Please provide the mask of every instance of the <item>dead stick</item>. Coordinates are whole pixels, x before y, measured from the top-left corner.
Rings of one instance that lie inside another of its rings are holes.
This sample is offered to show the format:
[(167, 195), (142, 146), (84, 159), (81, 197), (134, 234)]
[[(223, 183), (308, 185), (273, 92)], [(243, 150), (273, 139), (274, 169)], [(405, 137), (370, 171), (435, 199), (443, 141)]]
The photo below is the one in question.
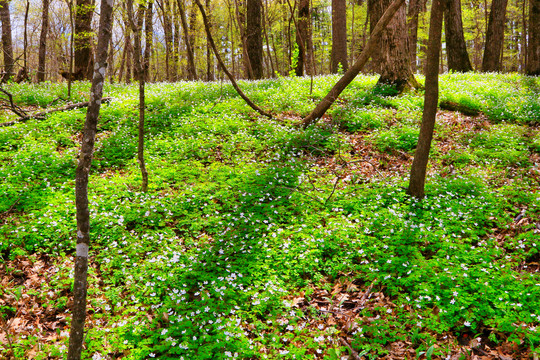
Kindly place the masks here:
[(340, 342), (349, 349), (350, 352), (353, 358), (357, 360), (361, 360), (360, 356), (358, 354), (346, 340), (342, 338), (340, 338)]

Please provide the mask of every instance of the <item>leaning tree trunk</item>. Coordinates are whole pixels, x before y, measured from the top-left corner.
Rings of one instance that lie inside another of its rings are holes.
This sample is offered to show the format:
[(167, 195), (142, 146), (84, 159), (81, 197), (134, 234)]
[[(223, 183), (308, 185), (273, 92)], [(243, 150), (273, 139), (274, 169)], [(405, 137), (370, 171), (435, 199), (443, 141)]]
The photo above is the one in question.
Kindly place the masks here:
[(423, 198), (427, 164), (429, 158), (429, 154), (436, 118), (439, 88), (438, 86), (439, 62), (441, 43), (441, 38), (443, 14), (443, 10), (445, 3), (453, 0), (434, 0), (432, 6), (431, 12), (425, 76), (426, 76), (425, 85), (424, 107), (421, 127), (417, 146), (411, 170), (409, 186), (407, 191), (409, 195), (418, 198)]
[(329, 108), (337, 99), (341, 93), (354, 79), (362, 69), (375, 51), (376, 47), (380, 45), (380, 37), (396, 13), (404, 4), (405, 0), (394, 0), (386, 9), (384, 13), (372, 30), (370, 38), (356, 61), (334, 86), (326, 96), (320, 101), (312, 112), (306, 117), (302, 121), (300, 125), (304, 128), (316, 123), (325, 113)]
[[(388, 85), (395, 88), (399, 94), (408, 87), (417, 86), (410, 66), (409, 43), (406, 21), (406, 7), (400, 7), (386, 29), (383, 33), (379, 46), (374, 50), (373, 61), (380, 74), (380, 78), (378, 79), (377, 86), (384, 85)], [(391, 4), (391, 0), (369, 0), (368, 3), (370, 18), (370, 25), (372, 32), (383, 13)]]
[(348, 71), (347, 52), (347, 29), (346, 25), (347, 21), (346, 14), (346, 0), (332, 0), (332, 41), (331, 64), (331, 73), (337, 73), (341, 63), (342, 71)]
[(501, 70), (501, 55), (503, 50), (504, 34), (506, 11), (508, 0), (493, 0), (488, 23), (482, 67), (482, 72), (496, 72)]
[(448, 69), (457, 72), (468, 72), (473, 70), (468, 54), (464, 36), (461, 9), (461, 0), (449, 0), (446, 5), (444, 12), (445, 33), (446, 39), (446, 52), (448, 60)]
[(12, 41), (11, 22), (9, 6), (9, 0), (0, 0), (0, 20), (2, 23), (2, 46), (4, 61), (4, 69), (5, 73), (1, 80), (2, 82), (6, 82), (12, 77), (14, 70), (13, 46)]
[(75, 191), (76, 199), (77, 237), (73, 294), (73, 311), (67, 360), (80, 360), (83, 345), (86, 311), (88, 257), (90, 242), (90, 216), (88, 204), (88, 181), (94, 147), (98, 119), (103, 92), (103, 88), (107, 66), (108, 46), (110, 42), (112, 31), (112, 17), (114, 0), (102, 0), (101, 5), (99, 31), (96, 62), (90, 93), (90, 98), (84, 128), (78, 165), (76, 171), (76, 187)]
[(42, 24), (40, 38), (38, 57), (38, 66), (37, 81), (42, 83), (45, 79), (45, 69), (47, 40), (47, 37), (49, 25), (49, 0), (43, 0), (42, 13)]
[(529, 40), (527, 48), (527, 59), (526, 74), (533, 76), (540, 76), (540, 0), (530, 0), (529, 17), (529, 27), (528, 32), (529, 36)]
[(263, 76), (263, 59), (262, 26), (261, 20), (262, 18), (262, 0), (247, 0), (246, 15), (246, 38), (247, 54), (249, 58), (249, 63), (251, 67), (251, 74), (253, 79), (261, 79)]
[(92, 80), (93, 66), (92, 42), (94, 33), (91, 26), (93, 14), (95, 6), (93, 0), (78, 0), (77, 3), (75, 13), (75, 39), (74, 80)]

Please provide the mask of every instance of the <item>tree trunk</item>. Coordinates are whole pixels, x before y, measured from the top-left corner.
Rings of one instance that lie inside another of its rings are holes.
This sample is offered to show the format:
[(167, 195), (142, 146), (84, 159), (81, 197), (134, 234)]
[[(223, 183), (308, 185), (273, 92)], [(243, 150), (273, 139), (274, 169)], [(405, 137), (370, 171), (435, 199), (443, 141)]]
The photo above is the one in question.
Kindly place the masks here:
[(13, 46), (12, 42), (11, 21), (9, 5), (10, 0), (0, 0), (0, 20), (2, 23), (2, 45), (4, 61), (4, 74), (0, 80), (2, 82), (7, 82), (13, 75), (14, 69)]
[(37, 81), (42, 83), (45, 79), (46, 68), (45, 65), (46, 59), (47, 37), (49, 25), (49, 0), (43, 0), (42, 9), (42, 24), (40, 37), (38, 57), (38, 64)]
[(172, 74), (171, 67), (171, 56), (173, 45), (173, 30), (171, 18), (172, 18), (172, 13), (171, 9), (170, 0), (163, 0), (162, 3), (158, 1), (157, 3), (161, 10), (161, 16), (163, 24), (164, 37), (165, 43), (165, 75), (166, 79), (170, 82), (174, 81)]
[(418, 142), (411, 170), (409, 186), (407, 191), (409, 195), (418, 198), (423, 198), (427, 164), (429, 158), (429, 154), (436, 118), (439, 88), (438, 86), (439, 64), (443, 15), (443, 10), (449, 2), (454, 0), (434, 0), (431, 9), (427, 58), (425, 73), (426, 78), (425, 83), (425, 90), (424, 105), (422, 121)]
[(342, 71), (348, 71), (347, 52), (347, 29), (346, 4), (346, 0), (332, 0), (332, 40), (331, 63), (331, 73), (337, 73), (341, 63)]
[(261, 16), (262, 14), (262, 0), (247, 0), (246, 15), (246, 40), (247, 52), (252, 72), (251, 71), (252, 79), (260, 79), (264, 76), (263, 69), (263, 56)]
[(151, 81), (149, 79), (150, 61), (152, 53), (153, 47), (153, 0), (147, 1), (147, 6), (145, 14), (145, 45), (143, 63), (144, 78), (145, 82)]
[(508, 0), (493, 0), (489, 17), (482, 67), (482, 72), (496, 72), (501, 70), (501, 57), (503, 49), (505, 23), (506, 11)]
[(95, 7), (94, 0), (78, 0), (75, 13), (75, 51), (74, 78), (77, 80), (88, 80), (92, 79), (93, 67), (92, 43), (94, 34), (91, 26), (94, 9)]
[[(373, 61), (380, 74), (377, 85), (388, 85), (394, 87), (399, 94), (407, 88), (416, 84), (411, 70), (410, 63), (408, 36), (406, 22), (406, 7), (400, 7), (386, 29), (383, 33), (379, 46), (374, 50)], [(369, 0), (368, 3), (370, 18), (370, 26), (372, 31), (385, 10), (390, 4), (392, 0)]]
[(298, 7), (298, 16), (296, 36), (296, 40), (299, 50), (298, 60), (295, 72), (297, 76), (304, 76), (304, 69), (309, 68), (309, 63), (307, 63), (307, 50), (309, 30), (310, 12), (310, 6), (309, 0), (300, 0)]
[(426, 0), (410, 0), (407, 16), (409, 20), (408, 24), (409, 40), (409, 53), (410, 57), (411, 69), (414, 73), (417, 69), (417, 49), (418, 35), (419, 19), (419, 15), (423, 10), (425, 12)]
[(446, 42), (446, 50), (449, 70), (457, 72), (468, 72), (473, 70), (467, 51), (464, 37), (461, 10), (461, 0), (449, 0), (446, 5), (444, 12), (444, 18)]
[(110, 42), (112, 31), (112, 17), (114, 0), (102, 0), (101, 5), (99, 32), (97, 50), (97, 64), (95, 68), (90, 91), (90, 98), (84, 128), (78, 165), (76, 171), (76, 206), (77, 228), (77, 238), (73, 294), (73, 311), (67, 360), (80, 360), (83, 344), (86, 313), (88, 255), (90, 243), (90, 214), (88, 204), (88, 179), (91, 165), (100, 108), (107, 65), (108, 46)]
[(28, 17), (30, 4), (29, 0), (27, 0), (25, 11), (24, 24), (24, 29), (23, 50), (23, 66), (25, 70), (26, 72), (28, 68), (27, 62), (28, 48)]
[(529, 15), (529, 26), (528, 30), (529, 38), (527, 49), (527, 59), (526, 74), (532, 76), (540, 76), (540, 0), (530, 0)]
[(384, 13), (380, 18), (378, 22), (373, 28), (370, 38), (356, 61), (342, 77), (333, 87), (330, 91), (308, 116), (302, 120), (301, 126), (305, 128), (313, 124), (324, 115), (324, 114), (335, 101), (341, 93), (354, 79), (362, 69), (375, 51), (375, 48), (380, 45), (380, 38), (386, 28), (396, 13), (404, 5), (405, 0), (394, 0), (386, 9)]
[(188, 60), (188, 80), (195, 80), (197, 77), (192, 44), (191, 45), (189, 31), (185, 9), (182, 3), (183, 0), (177, 0), (181, 23), (184, 33), (184, 41), (185, 41)]

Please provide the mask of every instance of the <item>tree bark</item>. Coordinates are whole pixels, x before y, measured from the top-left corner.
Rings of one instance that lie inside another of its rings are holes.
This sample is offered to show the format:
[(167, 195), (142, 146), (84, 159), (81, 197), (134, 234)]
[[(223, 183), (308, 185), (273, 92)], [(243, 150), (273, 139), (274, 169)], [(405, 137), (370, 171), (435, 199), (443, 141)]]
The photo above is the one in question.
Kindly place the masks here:
[(347, 31), (346, 4), (346, 0), (332, 0), (332, 40), (331, 63), (331, 73), (337, 73), (341, 63), (342, 71), (348, 71), (347, 50)]
[(298, 15), (296, 39), (299, 49), (299, 53), (297, 67), (295, 70), (296, 76), (304, 76), (304, 69), (308, 74), (312, 74), (309, 53), (309, 48), (312, 44), (309, 26), (311, 20), (310, 13), (310, 0), (300, 0), (298, 7)]
[(526, 74), (532, 76), (540, 76), (540, 0), (530, 0), (529, 11), (529, 27), (528, 29), (529, 39), (527, 47), (527, 59)]
[(246, 40), (247, 52), (251, 69), (252, 79), (260, 79), (264, 76), (263, 69), (263, 59), (262, 28), (261, 24), (262, 12), (262, 0), (247, 0), (246, 15)]
[(197, 77), (194, 56), (193, 48), (190, 39), (189, 29), (188, 25), (187, 20), (185, 9), (182, 3), (182, 0), (177, 0), (178, 7), (182, 26), (184, 33), (184, 40), (186, 44), (186, 48), (188, 60), (188, 80), (195, 80)]
[(426, 72), (424, 105), (422, 121), (418, 142), (411, 170), (409, 186), (407, 191), (409, 195), (418, 198), (423, 198), (427, 164), (429, 158), (429, 154), (436, 118), (439, 88), (438, 86), (439, 64), (443, 15), (443, 10), (450, 0), (434, 0), (431, 8), (429, 35), (427, 54)]
[(493, 0), (489, 17), (482, 67), (482, 72), (496, 72), (501, 70), (501, 56), (503, 49), (505, 23), (506, 11), (508, 0)]
[(464, 37), (461, 7), (461, 0), (449, 0), (446, 5), (444, 12), (444, 18), (446, 42), (446, 50), (448, 62), (448, 69), (457, 72), (468, 72), (473, 70), (469, 57)]
[(75, 80), (88, 80), (92, 79), (93, 67), (92, 43), (94, 34), (91, 27), (92, 19), (95, 6), (94, 0), (78, 0), (77, 2), (75, 14), (75, 56), (74, 73)]
[[(209, 42), (207, 38), (206, 40), (206, 47), (207, 77), (207, 81), (213, 81), (215, 80), (214, 71), (214, 65), (212, 52), (210, 43)], [(210, 0), (206, 0), (205, 2), (206, 10), (207, 12), (211, 12), (210, 6), (211, 8)]]
[(408, 19), (409, 45), (409, 53), (410, 57), (411, 69), (414, 73), (417, 69), (417, 48), (418, 36), (419, 18), (419, 14), (423, 11), (425, 11), (426, 4), (426, 0), (411, 0), (409, 4), (407, 15)]
[(86, 313), (88, 255), (90, 243), (90, 216), (88, 204), (88, 181), (94, 147), (98, 118), (102, 99), (105, 76), (107, 66), (108, 46), (110, 42), (112, 31), (112, 17), (114, 0), (102, 0), (101, 5), (99, 31), (96, 62), (90, 93), (89, 105), (85, 122), (78, 165), (76, 171), (76, 198), (77, 238), (73, 292), (73, 312), (67, 360), (80, 360), (83, 344)]
[(386, 28), (396, 13), (402, 6), (406, 0), (394, 0), (386, 9), (384, 13), (372, 30), (371, 35), (363, 50), (356, 61), (341, 78), (308, 116), (302, 120), (301, 126), (305, 128), (317, 122), (335, 101), (341, 93), (355, 78), (365, 65), (373, 53), (375, 49), (380, 43), (380, 38)]
[[(399, 94), (407, 88), (416, 84), (411, 70), (410, 63), (408, 36), (406, 21), (406, 7), (400, 7), (390, 23), (382, 35), (380, 46), (374, 49), (373, 60), (380, 74), (377, 85), (388, 85), (395, 88)], [(369, 0), (368, 3), (370, 18), (370, 25), (372, 32), (378, 21), (391, 2), (391, 0)]]
[(47, 37), (49, 25), (49, 0), (43, 0), (42, 9), (42, 22), (40, 38), (38, 57), (38, 64), (37, 81), (42, 83), (45, 79), (46, 67), (45, 68), (46, 57), (47, 41)]
[(0, 20), (2, 23), (2, 44), (4, 63), (4, 74), (1, 79), (1, 82), (6, 82), (13, 76), (14, 68), (13, 48), (12, 39), (11, 22), (10, 11), (9, 6), (10, 0), (0, 0)]

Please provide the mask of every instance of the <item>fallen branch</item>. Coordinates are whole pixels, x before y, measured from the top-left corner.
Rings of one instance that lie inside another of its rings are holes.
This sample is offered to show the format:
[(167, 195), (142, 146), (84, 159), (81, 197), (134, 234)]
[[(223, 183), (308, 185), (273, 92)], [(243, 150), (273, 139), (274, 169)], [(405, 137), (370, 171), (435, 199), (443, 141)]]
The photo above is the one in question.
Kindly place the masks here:
[(9, 99), (10, 109), (11, 110), (17, 115), (20, 117), (22, 117), (27, 116), (26, 112), (21, 108), (14, 103), (12, 94), (2, 88), (0, 88), (0, 92), (4, 93), (8, 98)]
[(349, 349), (350, 352), (352, 357), (356, 360), (361, 360), (361, 358), (358, 354), (346, 340), (342, 338), (340, 338), (340, 342)]
[(380, 36), (399, 8), (404, 4), (405, 0), (395, 0), (387, 9), (374, 28), (368, 41), (364, 49), (356, 61), (320, 102), (315, 108), (300, 124), (304, 129), (315, 123), (320, 119), (339, 96), (344, 89), (350, 84), (362, 69), (370, 58), (372, 53), (378, 44)]
[[(0, 127), (4, 127), (13, 125), (20, 122), (24, 122), (30, 119), (35, 118), (39, 118), (51, 113), (56, 112), (65, 111), (89, 106), (89, 101), (85, 101), (87, 102), (82, 102), (71, 104), (66, 105), (58, 108), (48, 109), (41, 111), (36, 112), (32, 114), (19, 115), (20, 119), (7, 122), (3, 123), (0, 123)], [(112, 98), (103, 98), (103, 102), (110, 101)]]

